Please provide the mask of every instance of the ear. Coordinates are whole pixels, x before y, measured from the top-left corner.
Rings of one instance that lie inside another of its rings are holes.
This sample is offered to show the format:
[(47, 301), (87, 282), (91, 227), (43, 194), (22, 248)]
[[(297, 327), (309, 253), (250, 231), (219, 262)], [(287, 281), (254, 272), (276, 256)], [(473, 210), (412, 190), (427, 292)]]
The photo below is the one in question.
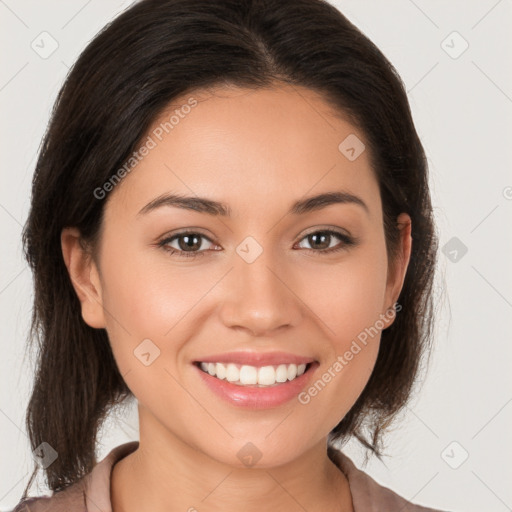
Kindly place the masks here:
[(64, 261), (70, 277), (71, 282), (80, 301), (83, 320), (91, 327), (96, 328), (105, 328), (106, 326), (103, 305), (101, 284), (99, 276), (99, 272), (90, 252), (85, 249), (81, 235), (77, 228), (72, 227), (70, 228), (64, 228), (61, 233), (61, 244)]
[(387, 314), (384, 319), (386, 326), (385, 328), (389, 327), (394, 321), (396, 314), (391, 315), (395, 310), (394, 305), (398, 298), (402, 289), (410, 259), (412, 247), (412, 238), (411, 234), (412, 228), (411, 217), (406, 213), (401, 213), (397, 218), (397, 225), (400, 232), (400, 236), (398, 252), (396, 260), (390, 267), (388, 271), (388, 278), (387, 282), (384, 307)]

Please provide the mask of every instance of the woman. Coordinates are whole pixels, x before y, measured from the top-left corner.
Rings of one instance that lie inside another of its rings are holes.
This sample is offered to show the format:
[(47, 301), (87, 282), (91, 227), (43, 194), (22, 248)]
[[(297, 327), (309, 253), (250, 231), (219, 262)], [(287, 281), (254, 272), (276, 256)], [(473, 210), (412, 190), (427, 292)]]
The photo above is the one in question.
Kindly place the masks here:
[[(37, 164), (30, 215), (24, 230), (25, 253), (35, 275), (35, 302), (32, 333), (40, 336), (39, 362), (27, 416), (28, 433), (54, 496), (26, 499), (28, 486), (16, 510), (115, 511), (166, 510), (263, 510), (424, 511), (362, 473), (339, 449), (353, 435), (368, 450), (380, 457), (384, 431), (409, 399), (422, 356), (429, 351), (432, 318), (432, 289), (437, 247), (424, 153), (413, 123), (405, 91), (396, 72), (379, 50), (330, 4), (319, 0), (268, 1), (142, 0), (112, 22), (85, 48), (61, 90)], [(138, 401), (140, 440), (119, 446), (98, 464), (95, 453), (97, 432), (110, 409), (133, 395)]]

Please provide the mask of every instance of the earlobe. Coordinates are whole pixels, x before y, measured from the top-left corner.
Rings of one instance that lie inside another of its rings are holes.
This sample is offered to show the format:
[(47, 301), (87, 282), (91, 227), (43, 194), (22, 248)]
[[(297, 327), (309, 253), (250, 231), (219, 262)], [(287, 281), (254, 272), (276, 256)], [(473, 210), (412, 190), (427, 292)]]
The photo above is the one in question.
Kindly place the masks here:
[(83, 246), (79, 230), (73, 227), (62, 229), (61, 236), (61, 246), (64, 261), (73, 287), (81, 304), (81, 308), (83, 320), (91, 327), (96, 328), (106, 328), (103, 305), (101, 284), (97, 267), (91, 255)]
[[(396, 261), (394, 267), (389, 274), (386, 293), (386, 297), (384, 307), (387, 308), (387, 311), (394, 310), (394, 305), (400, 294), (404, 283), (407, 270), (410, 260), (412, 248), (412, 225), (410, 216), (406, 213), (401, 213), (397, 218), (397, 225), (400, 232), (400, 244)], [(395, 312), (385, 327), (389, 327), (394, 321), (397, 312)], [(389, 319), (389, 312), (387, 317)]]

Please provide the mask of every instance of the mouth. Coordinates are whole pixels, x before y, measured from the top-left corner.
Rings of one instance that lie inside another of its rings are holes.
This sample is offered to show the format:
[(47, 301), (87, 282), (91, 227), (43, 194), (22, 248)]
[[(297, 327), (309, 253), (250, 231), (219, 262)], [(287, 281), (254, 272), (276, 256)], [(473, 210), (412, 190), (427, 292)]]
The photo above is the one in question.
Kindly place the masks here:
[(270, 352), (238, 351), (207, 356), (203, 356), (192, 362), (198, 376), (210, 393), (233, 406), (256, 410), (272, 409), (283, 405), (297, 398), (299, 394), (313, 378), (315, 371), (319, 366), (319, 362), (312, 358), (285, 352)]
[(273, 365), (257, 366), (230, 363), (197, 361), (193, 363), (203, 372), (219, 380), (223, 380), (231, 384), (243, 387), (248, 387), (263, 388), (279, 386), (296, 380), (311, 369), (313, 362), (303, 363), (297, 364), (293, 363)]

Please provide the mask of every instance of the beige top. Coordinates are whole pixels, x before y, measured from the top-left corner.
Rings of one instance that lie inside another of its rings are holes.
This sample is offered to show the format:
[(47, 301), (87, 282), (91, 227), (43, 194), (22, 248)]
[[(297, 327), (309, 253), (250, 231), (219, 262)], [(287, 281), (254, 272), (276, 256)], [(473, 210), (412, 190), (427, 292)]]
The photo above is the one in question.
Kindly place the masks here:
[[(29, 498), (19, 503), (12, 512), (112, 512), (110, 497), (110, 479), (113, 465), (138, 447), (139, 441), (132, 441), (116, 447), (85, 476), (74, 484), (61, 491), (55, 492), (50, 496), (44, 496)], [(357, 468), (351, 459), (338, 450), (331, 450), (332, 460), (346, 476), (351, 490), (354, 512), (443, 512), (441, 511), (412, 504), (389, 489), (380, 485), (367, 474)]]

